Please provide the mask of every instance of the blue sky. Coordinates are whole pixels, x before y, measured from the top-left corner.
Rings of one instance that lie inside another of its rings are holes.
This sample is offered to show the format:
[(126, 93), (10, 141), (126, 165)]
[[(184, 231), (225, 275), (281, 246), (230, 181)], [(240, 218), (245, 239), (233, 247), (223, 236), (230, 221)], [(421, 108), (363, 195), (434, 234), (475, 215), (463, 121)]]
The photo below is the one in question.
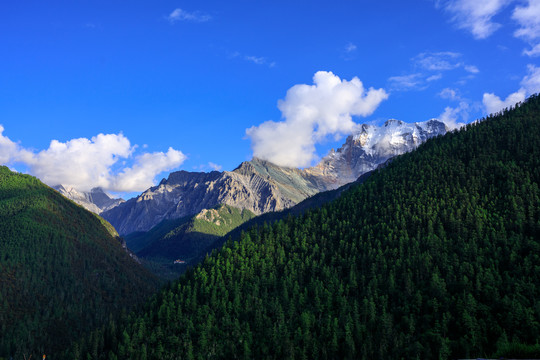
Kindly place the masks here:
[[(338, 147), (355, 125), (366, 122), (380, 124), (391, 117), (410, 122), (441, 118), (455, 126), (484, 116), (540, 90), (540, 1), (335, 1), (5, 1), (0, 4), (0, 46), (3, 50), (0, 59), (0, 161), (14, 169), (34, 174), (51, 185), (60, 181), (83, 189), (100, 185), (113, 192), (138, 193), (174, 170), (203, 171), (232, 169), (255, 154), (293, 167), (313, 164), (332, 147)], [(317, 113), (311, 117), (300, 113), (309, 104), (315, 104)], [(327, 80), (342, 87), (330, 96), (326, 90)], [(351, 103), (341, 104), (341, 94), (351, 97)], [(384, 95), (372, 99), (370, 89)], [(313, 84), (318, 72), (320, 84)]]

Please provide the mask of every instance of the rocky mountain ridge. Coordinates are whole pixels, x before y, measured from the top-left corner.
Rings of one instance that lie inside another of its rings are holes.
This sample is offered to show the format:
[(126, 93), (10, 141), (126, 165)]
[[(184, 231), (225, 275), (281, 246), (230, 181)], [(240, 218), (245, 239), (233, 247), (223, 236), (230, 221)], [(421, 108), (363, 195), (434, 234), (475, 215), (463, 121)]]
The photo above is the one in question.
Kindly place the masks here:
[(205, 209), (210, 209), (219, 204), (225, 204), (241, 209), (247, 209), (257, 215), (268, 212), (286, 209), (319, 192), (334, 189), (356, 180), (360, 175), (372, 170), (392, 157), (412, 150), (429, 138), (444, 134), (447, 130), (445, 124), (435, 119), (424, 122), (410, 124), (397, 120), (389, 120), (381, 127), (364, 124), (356, 134), (349, 136), (343, 146), (336, 151), (332, 151), (314, 167), (303, 169), (281, 167), (264, 160), (256, 158), (243, 163), (232, 171), (214, 172), (207, 173), (180, 171), (172, 173), (158, 185), (147, 190), (139, 196), (109, 210), (103, 212), (102, 216), (112, 224), (121, 235), (137, 231), (147, 231), (164, 220), (194, 215)]

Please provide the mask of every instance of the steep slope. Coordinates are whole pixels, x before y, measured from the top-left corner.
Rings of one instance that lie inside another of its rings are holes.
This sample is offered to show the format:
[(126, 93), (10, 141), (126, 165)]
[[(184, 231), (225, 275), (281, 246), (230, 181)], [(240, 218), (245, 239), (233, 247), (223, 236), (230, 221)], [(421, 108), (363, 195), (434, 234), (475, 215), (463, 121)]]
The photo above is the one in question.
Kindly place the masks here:
[(382, 126), (363, 125), (360, 132), (348, 138), (343, 147), (327, 156), (315, 167), (303, 170), (282, 167), (257, 158), (243, 163), (237, 168), (230, 172), (193, 173), (184, 171), (174, 172), (157, 186), (149, 189), (138, 197), (103, 213), (103, 217), (113, 224), (120, 234), (127, 234), (137, 231), (147, 231), (164, 220), (175, 219), (194, 215), (204, 209), (208, 209), (220, 204), (225, 204), (242, 209), (246, 209), (258, 215), (264, 213), (286, 209), (319, 192), (330, 190), (354, 181), (362, 174), (373, 169), (391, 157), (411, 150), (427, 139), (446, 133), (446, 126), (441, 122), (434, 120), (422, 123), (409, 124), (396, 120), (389, 120)]
[(122, 309), (130, 309), (139, 304), (150, 294), (157, 289), (157, 279), (131, 258), (118, 239), (111, 235), (112, 228), (107, 229), (104, 220), (66, 199), (57, 192), (30, 176), (13, 173), (5, 167), (0, 168), (0, 357), (22, 358), (23, 354), (53, 354), (68, 346), (71, 340), (119, 315)]
[(94, 188), (89, 192), (79, 191), (72, 187), (60, 185), (53, 186), (53, 188), (69, 199), (84, 207), (86, 209), (97, 214), (99, 214), (105, 211), (109, 210), (126, 201), (122, 199), (115, 199), (106, 194), (101, 188)]
[(145, 313), (118, 326), (117, 335), (107, 335), (103, 347), (97, 344), (103, 357), (136, 358), (362, 358), (465, 358), (495, 354), (511, 355), (511, 341), (528, 344), (533, 356), (540, 336), (540, 160), (540, 97), (533, 97), (519, 107), (461, 130), (427, 142), (416, 151), (400, 156), (383, 169), (376, 171), (362, 184), (351, 188), (335, 201), (317, 210), (245, 232), (239, 241), (233, 241), (153, 299)]

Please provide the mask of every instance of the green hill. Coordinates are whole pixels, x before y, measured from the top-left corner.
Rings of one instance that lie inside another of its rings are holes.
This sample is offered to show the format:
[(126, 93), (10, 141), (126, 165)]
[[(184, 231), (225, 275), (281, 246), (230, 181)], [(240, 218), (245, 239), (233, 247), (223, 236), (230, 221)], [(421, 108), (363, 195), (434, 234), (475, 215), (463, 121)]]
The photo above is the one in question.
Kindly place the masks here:
[(205, 359), (209, 358), (334, 359), (438, 359), (496, 356), (539, 357), (540, 318), (540, 97), (534, 96), (520, 106), (425, 143), (415, 151), (399, 157), (382, 170), (376, 171), (362, 184), (345, 191), (338, 199), (318, 209), (268, 225), (255, 227), (243, 233), (238, 241), (228, 241), (224, 247), (163, 291), (148, 304), (144, 312), (80, 342), (77, 350), (101, 359)]
[(146, 299), (148, 295), (157, 289), (157, 279), (132, 259), (122, 246), (113, 228), (102, 219), (65, 198), (33, 177), (14, 173), (4, 166), (0, 168), (0, 357), (23, 358), (31, 355), (53, 354), (67, 347), (72, 340), (118, 316), (123, 309), (131, 309)]
[[(247, 209), (241, 210), (225, 204), (221, 204), (212, 209), (205, 209), (195, 216), (172, 220), (165, 220), (147, 232), (130, 234), (126, 238), (126, 242), (129, 248), (136, 252), (146, 266), (156, 274), (167, 279), (175, 279), (186, 270), (187, 266), (197, 264), (204, 256), (208, 248), (213, 246), (216, 241), (240, 225), (256, 216)], [(173, 264), (173, 260), (183, 260), (186, 264)]]

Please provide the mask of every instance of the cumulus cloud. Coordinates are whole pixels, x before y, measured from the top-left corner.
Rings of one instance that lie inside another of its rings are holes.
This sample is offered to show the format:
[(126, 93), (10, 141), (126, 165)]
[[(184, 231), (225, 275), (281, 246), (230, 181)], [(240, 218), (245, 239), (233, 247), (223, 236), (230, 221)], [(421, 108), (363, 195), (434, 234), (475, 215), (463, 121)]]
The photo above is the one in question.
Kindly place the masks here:
[(460, 100), (457, 107), (446, 107), (443, 113), (439, 115), (439, 119), (447, 125), (450, 129), (454, 129), (459, 128), (466, 124), (468, 120), (470, 111), (470, 106), (468, 102), (464, 100)]
[(246, 134), (251, 140), (254, 156), (262, 158), (281, 166), (298, 167), (308, 166), (316, 158), (315, 145), (331, 135), (336, 136), (353, 132), (357, 124), (352, 120), (352, 116), (367, 116), (373, 113), (382, 101), (389, 96), (383, 89), (365, 88), (361, 81), (356, 77), (349, 81), (341, 79), (331, 72), (319, 71), (313, 76), (313, 85), (302, 84), (296, 85), (289, 89), (284, 100), (277, 102), (284, 121), (279, 122), (267, 121), (258, 126), (254, 126), (246, 130)]
[(12, 141), (7, 137), (3, 135), (4, 127), (0, 124), (0, 164), (6, 164), (10, 162), (18, 157), (19, 148), (17, 144)]
[(483, 102), (486, 112), (489, 114), (498, 112), (504, 109), (515, 105), (516, 103), (524, 101), (527, 97), (535, 93), (540, 92), (540, 68), (533, 65), (528, 65), (528, 74), (524, 77), (520, 83), (521, 87), (515, 92), (509, 95), (503, 100), (498, 96), (492, 93), (484, 93), (483, 98)]
[(206, 22), (212, 19), (212, 17), (199, 11), (189, 12), (184, 10), (180, 8), (175, 8), (166, 18), (172, 23), (179, 21), (203, 22)]
[(437, 5), (442, 7), (452, 15), (452, 21), (460, 28), (469, 31), (477, 39), (485, 39), (495, 32), (501, 25), (493, 21), (493, 17), (501, 11), (501, 10), (513, 0), (478, 0), (474, 1), (468, 0), (449, 0), (447, 1), (438, 1)]
[(509, 95), (503, 100), (498, 96), (492, 93), (483, 93), (483, 103), (488, 114), (495, 113), (505, 108), (513, 106), (517, 103), (525, 100), (526, 96), (524, 89), (521, 89)]
[(451, 129), (453, 129), (461, 127), (467, 123), (469, 119), (470, 112), (478, 107), (468, 99), (462, 97), (457, 89), (445, 88), (438, 95), (443, 99), (445, 99), (459, 103), (457, 106), (446, 106), (444, 112), (437, 117), (442, 121)]
[(0, 159), (4, 164), (15, 163), (22, 163), (28, 166), (29, 172), (51, 186), (61, 184), (71, 186), (79, 190), (87, 191), (94, 187), (101, 187), (106, 190), (117, 191), (141, 191), (153, 185), (154, 179), (160, 172), (176, 168), (185, 160), (185, 156), (179, 151), (170, 148), (167, 153), (147, 153), (136, 156), (133, 166), (115, 169), (120, 159), (126, 159), (131, 158), (136, 149), (123, 134), (100, 134), (89, 139), (85, 138), (78, 138), (63, 142), (53, 139), (47, 149), (36, 152), (25, 149), (2, 135), (0, 130)]
[(519, 29), (515, 31), (514, 35), (517, 37), (529, 42), (532, 47), (530, 50), (524, 50), (524, 54), (531, 56), (540, 56), (540, 0), (529, 0), (526, 6), (516, 6), (511, 17), (520, 25)]
[(167, 153), (159, 152), (147, 153), (137, 156), (135, 163), (132, 167), (124, 169), (121, 173), (114, 177), (112, 183), (112, 187), (114, 191), (138, 191), (146, 189), (154, 185), (156, 175), (164, 171), (172, 170), (185, 161), (186, 157), (182, 152), (169, 147)]

